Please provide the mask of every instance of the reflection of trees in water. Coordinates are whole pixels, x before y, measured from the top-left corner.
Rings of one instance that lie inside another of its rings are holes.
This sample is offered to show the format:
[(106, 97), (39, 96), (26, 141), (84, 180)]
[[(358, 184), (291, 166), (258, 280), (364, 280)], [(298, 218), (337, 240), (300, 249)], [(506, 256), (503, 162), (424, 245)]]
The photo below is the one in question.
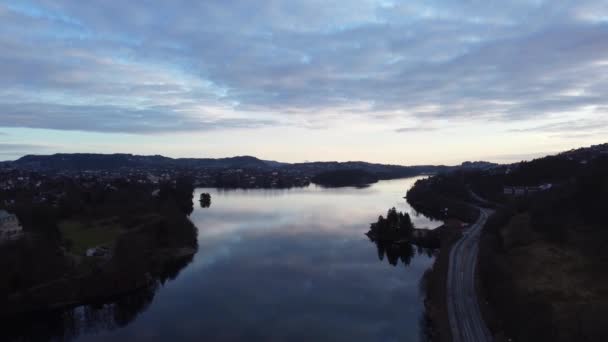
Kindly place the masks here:
[(73, 321), (75, 336), (84, 332), (97, 332), (105, 330), (111, 330), (128, 325), (131, 322), (141, 313), (147, 309), (151, 303), (158, 287), (158, 283), (154, 283), (153, 285), (139, 290), (130, 294), (117, 298), (114, 302), (93, 304), (87, 305), (73, 309), (71, 313), (76, 314), (76, 320)]
[(192, 260), (194, 256), (189, 256), (184, 258), (164, 263), (159, 271), (157, 278), (151, 285), (123, 295), (97, 303), (92, 303), (68, 309), (27, 315), (11, 321), (4, 321), (8, 328), (0, 332), (0, 340), (28, 341), (35, 340), (71, 340), (83, 334), (89, 334), (112, 330), (126, 326), (132, 322), (150, 306), (158, 289), (165, 284), (167, 280), (174, 280), (178, 275)]
[(436, 340), (437, 336), (434, 335), (432, 320), (426, 309), (426, 304), (429, 297), (430, 288), (431, 284), (431, 279), (433, 271), (433, 265), (431, 268), (427, 269), (422, 276), (419, 281), (419, 290), (421, 295), (424, 299), (425, 303), (425, 309), (422, 314), (419, 320), (420, 332), (420, 342), (428, 342)]
[(18, 320), (9, 322), (5, 331), (7, 340), (23, 341), (38, 340), (42, 341), (51, 340), (71, 340), (85, 333), (94, 333), (114, 329), (125, 326), (134, 320), (141, 312), (145, 311), (152, 301), (159, 284), (155, 282), (152, 286), (143, 288), (122, 296), (100, 303), (92, 303), (69, 309), (27, 315), (22, 317)]
[(179, 274), (186, 266), (192, 262), (194, 255), (190, 255), (181, 259), (173, 260), (169, 261), (165, 263), (163, 269), (159, 272), (159, 276), (158, 276), (160, 284), (163, 285), (165, 284), (167, 280), (175, 280)]
[(431, 318), (425, 310), (422, 314), (419, 321), (420, 335), (420, 341), (423, 342), (430, 342), (434, 340), (434, 335), (433, 331)]
[(400, 243), (396, 243), (380, 241), (373, 241), (376, 245), (378, 254), (378, 258), (382, 261), (385, 256), (391, 265), (395, 266), (401, 261), (405, 267), (411, 263), (412, 258), (418, 253), (418, 255), (425, 255), (429, 257), (434, 257), (435, 250), (431, 248), (427, 248), (404, 242)]
[(434, 257), (437, 250), (436, 248), (429, 248), (420, 246), (416, 246), (416, 248), (419, 256), (420, 255), (425, 255), (430, 258)]
[[(424, 255), (430, 258), (434, 257), (437, 249), (419, 246), (409, 242), (401, 241), (397, 243), (375, 240), (370, 238), (371, 242), (375, 243), (379, 260), (383, 261), (385, 256), (390, 265), (397, 266), (400, 260), (405, 267), (410, 266), (411, 260), (417, 255)], [(432, 323), (431, 319), (425, 307), (419, 319), (419, 336), (421, 342), (429, 342), (433, 340), (434, 335)], [(419, 282), (419, 289), (421, 297), (426, 301), (432, 267), (425, 271)]]

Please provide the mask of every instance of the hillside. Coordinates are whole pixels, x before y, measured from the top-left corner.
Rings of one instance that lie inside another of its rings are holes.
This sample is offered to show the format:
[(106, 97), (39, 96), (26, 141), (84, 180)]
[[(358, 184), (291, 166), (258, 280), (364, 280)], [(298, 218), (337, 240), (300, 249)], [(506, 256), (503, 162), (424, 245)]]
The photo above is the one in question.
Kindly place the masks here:
[(464, 218), (470, 213), (466, 203), (489, 204), (479, 202), (479, 195), (494, 202), (497, 211), (488, 221), (480, 239), (479, 270), (481, 294), (487, 304), (483, 309), (486, 320), (497, 340), (532, 341), (608, 341), (608, 329), (602, 321), (608, 311), (608, 276), (605, 271), (608, 267), (608, 253), (605, 246), (608, 241), (608, 214), (604, 207), (608, 200), (608, 144), (603, 144), (574, 150), (547, 157), (486, 170), (461, 170), (420, 181), (408, 194), (408, 200), (418, 210), (434, 216), (442, 215), (445, 208), (449, 208), (449, 215)]

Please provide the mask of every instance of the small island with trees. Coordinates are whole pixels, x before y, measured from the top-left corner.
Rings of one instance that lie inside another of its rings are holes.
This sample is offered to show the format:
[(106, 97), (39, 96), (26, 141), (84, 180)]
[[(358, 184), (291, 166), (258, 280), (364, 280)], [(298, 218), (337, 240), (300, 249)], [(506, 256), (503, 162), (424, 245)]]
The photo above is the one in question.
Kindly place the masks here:
[(366, 234), (371, 241), (377, 243), (398, 245), (399, 244), (414, 244), (423, 248), (437, 248), (441, 245), (441, 240), (445, 237), (446, 233), (451, 231), (450, 227), (446, 224), (434, 229), (416, 228), (412, 222), (409, 214), (397, 211), (395, 206), (387, 211), (386, 218), (380, 215), (377, 221), (370, 224), (370, 229)]
[(208, 193), (201, 193), (199, 201), (202, 208), (209, 208), (211, 205), (211, 195)]
[(371, 239), (375, 241), (385, 241), (396, 242), (405, 241), (409, 242), (415, 229), (408, 213), (398, 212), (394, 207), (388, 210), (386, 218), (379, 216), (378, 220), (370, 225), (370, 230), (365, 234)]

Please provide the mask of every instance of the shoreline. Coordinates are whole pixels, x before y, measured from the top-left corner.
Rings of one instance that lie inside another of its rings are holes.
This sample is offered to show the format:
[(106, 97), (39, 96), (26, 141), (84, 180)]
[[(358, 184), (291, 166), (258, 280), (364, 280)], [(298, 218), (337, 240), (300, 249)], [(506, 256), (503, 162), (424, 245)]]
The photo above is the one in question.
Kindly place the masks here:
[[(127, 283), (123, 282), (118, 282), (114, 279), (117, 274), (111, 273), (100, 273), (55, 279), (9, 295), (3, 305), (4, 309), (12, 306), (13, 310), (0, 310), (0, 318), (9, 320), (20, 317), (71, 309), (79, 306), (107, 302), (153, 286), (159, 279), (159, 269), (153, 269)], [(186, 261), (194, 256), (198, 250), (190, 247), (169, 248), (160, 249), (149, 258), (159, 264)], [(108, 285), (93, 293), (86, 293), (86, 283), (93, 281)], [(72, 290), (57, 301), (46, 300), (52, 296), (56, 298), (61, 289), (67, 289)]]
[[(428, 271), (428, 278), (426, 282), (426, 292), (425, 305), (432, 329), (433, 341), (450, 342), (457, 340), (452, 335), (454, 324), (450, 319), (450, 306), (448, 296), (450, 292), (449, 287), (450, 266), (452, 265), (453, 249), (458, 242), (463, 238), (468, 238), (462, 234), (469, 234), (474, 225), (480, 222), (482, 209), (471, 203), (463, 201), (459, 201), (461, 206), (471, 208), (463, 210), (458, 213), (466, 213), (468, 217), (472, 208), (478, 213), (475, 222), (465, 229), (450, 227), (444, 225), (435, 229), (443, 232), (439, 236), (439, 251), (436, 259), (432, 266)], [(492, 336), (487, 320), (488, 313), (492, 311), (485, 302), (479, 275), (479, 267), (474, 267), (473, 280), (473, 289), (479, 306), (480, 316), (482, 321)], [(424, 203), (410, 203), (416, 210), (416, 205), (424, 207)], [(432, 209), (428, 213), (430, 217), (434, 217)], [(478, 256), (475, 259), (475, 266), (479, 264)], [(480, 238), (483, 225), (478, 232)], [(479, 242), (476, 247), (479, 248)]]
[(451, 334), (447, 301), (447, 288), (450, 251), (455, 243), (461, 238), (461, 232), (454, 228), (445, 228), (442, 234), (438, 253), (434, 263), (427, 271), (428, 277), (425, 290), (426, 294), (424, 304), (431, 323), (433, 341), (451, 342), (452, 338)]

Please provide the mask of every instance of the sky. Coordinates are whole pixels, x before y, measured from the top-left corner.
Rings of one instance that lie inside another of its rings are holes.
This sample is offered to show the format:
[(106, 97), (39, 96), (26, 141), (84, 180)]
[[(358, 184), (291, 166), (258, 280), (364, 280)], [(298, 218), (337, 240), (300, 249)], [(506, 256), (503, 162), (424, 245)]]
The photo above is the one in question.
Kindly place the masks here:
[(0, 0), (0, 160), (13, 160), (24, 155), (76, 152), (158, 154), (174, 157), (221, 157), (244, 155), (287, 162), (322, 160), (355, 160), (399, 164), (455, 164), (467, 160), (512, 162), (608, 141), (608, 1), (579, 1), (383, 0), (280, 0), (62, 1)]

